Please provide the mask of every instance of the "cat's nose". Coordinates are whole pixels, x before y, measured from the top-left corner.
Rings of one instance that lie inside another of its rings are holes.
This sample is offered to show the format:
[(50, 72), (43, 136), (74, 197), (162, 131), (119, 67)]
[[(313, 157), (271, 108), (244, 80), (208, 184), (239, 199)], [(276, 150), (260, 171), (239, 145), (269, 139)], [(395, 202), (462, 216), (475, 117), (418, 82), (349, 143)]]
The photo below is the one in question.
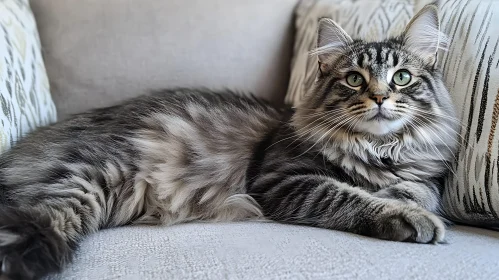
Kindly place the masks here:
[(388, 96), (384, 95), (379, 95), (373, 94), (375, 95), (371, 95), (369, 98), (373, 100), (378, 106), (381, 106), (383, 104), (384, 100), (388, 99)]

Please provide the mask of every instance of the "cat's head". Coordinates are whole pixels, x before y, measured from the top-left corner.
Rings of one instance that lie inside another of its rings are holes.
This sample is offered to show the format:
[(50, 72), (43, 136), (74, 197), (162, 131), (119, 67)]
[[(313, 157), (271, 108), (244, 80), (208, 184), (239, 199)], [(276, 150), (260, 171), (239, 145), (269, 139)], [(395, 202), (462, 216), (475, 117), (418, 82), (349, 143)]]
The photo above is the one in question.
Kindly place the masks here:
[(443, 126), (447, 125), (454, 127), (454, 113), (449, 94), (442, 82), (441, 77), (436, 67), (436, 56), (438, 50), (446, 47), (445, 38), (440, 31), (437, 6), (427, 5), (410, 21), (401, 35), (377, 42), (369, 42), (362, 40), (354, 40), (336, 23), (330, 19), (321, 19), (319, 23), (317, 49), (312, 52), (318, 56), (319, 68), (314, 87), (305, 94), (301, 103), (297, 105), (293, 121), (299, 132), (320, 135), (324, 139), (332, 139), (354, 134), (361, 134), (371, 138), (379, 138), (411, 131), (416, 133), (436, 124)]

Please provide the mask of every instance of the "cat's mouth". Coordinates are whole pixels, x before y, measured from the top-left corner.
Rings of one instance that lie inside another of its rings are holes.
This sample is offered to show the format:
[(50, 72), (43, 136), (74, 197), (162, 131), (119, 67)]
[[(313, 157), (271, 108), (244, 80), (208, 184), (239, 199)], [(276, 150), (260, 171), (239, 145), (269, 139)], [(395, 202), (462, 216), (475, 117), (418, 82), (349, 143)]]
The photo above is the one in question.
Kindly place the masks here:
[(388, 119), (388, 118), (385, 113), (381, 112), (383, 111), (379, 111), (370, 119), (373, 120), (381, 120), (379, 119), (383, 120)]
[(378, 135), (378, 136), (396, 132), (404, 127), (405, 121), (403, 118), (397, 118), (391, 117), (381, 114), (380, 115), (376, 115), (372, 117), (369, 121), (360, 122), (355, 125), (355, 130), (361, 132), (368, 133), (374, 135)]
[(367, 121), (380, 121), (393, 120), (395, 119), (395, 115), (389, 110), (388, 110), (384, 108), (378, 108), (371, 110), (371, 111), (367, 117)]

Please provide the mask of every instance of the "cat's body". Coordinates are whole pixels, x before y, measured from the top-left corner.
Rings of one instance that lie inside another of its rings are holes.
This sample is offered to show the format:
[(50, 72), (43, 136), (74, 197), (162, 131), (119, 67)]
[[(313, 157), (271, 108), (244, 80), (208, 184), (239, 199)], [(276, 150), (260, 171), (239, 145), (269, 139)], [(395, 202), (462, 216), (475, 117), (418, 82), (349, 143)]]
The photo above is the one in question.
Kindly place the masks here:
[[(278, 110), (253, 98), (242, 98), (231, 92), (210, 92), (206, 90), (177, 89), (159, 92), (131, 100), (120, 106), (102, 109), (78, 115), (68, 121), (37, 131), (30, 137), (20, 142), (0, 159), (0, 176), (1, 196), (4, 206), (12, 205), (20, 210), (26, 204), (30, 209), (40, 207), (44, 212), (47, 205), (56, 206), (58, 198), (72, 196), (79, 200), (74, 202), (61, 200), (60, 208), (69, 217), (74, 215), (72, 207), (82, 206), (90, 211), (89, 227), (95, 230), (99, 228), (117, 226), (134, 222), (171, 224), (196, 219), (231, 220), (254, 216), (260, 212), (253, 200), (245, 195), (246, 172), (254, 150), (260, 141), (272, 130), (279, 126), (281, 116)], [(248, 204), (246, 209), (240, 204)]]
[[(438, 211), (441, 187), (437, 182), (447, 171), (455, 146), (455, 123), (449, 97), (431, 60), (422, 53), (414, 54), (406, 40), (401, 39), (369, 44), (353, 41), (333, 22), (320, 22), (325, 32), (335, 44), (319, 44), (320, 72), (315, 86), (293, 114), (249, 97), (241, 97), (229, 92), (212, 92), (186, 89), (168, 90), (130, 100), (121, 105), (78, 115), (67, 121), (36, 131), (0, 157), (0, 251), (1, 273), (13, 279), (32, 279), (60, 269), (69, 261), (80, 240), (98, 229), (136, 223), (162, 224), (167, 225), (194, 220), (229, 221), (260, 218), (352, 232), (384, 239), (425, 243), (443, 241), (445, 226), (433, 212)], [(412, 74), (412, 80), (401, 86), (407, 77), (397, 68)], [(437, 13), (431, 5), (421, 15)], [(336, 56), (340, 49), (349, 56)], [(409, 24), (406, 37), (413, 32)]]

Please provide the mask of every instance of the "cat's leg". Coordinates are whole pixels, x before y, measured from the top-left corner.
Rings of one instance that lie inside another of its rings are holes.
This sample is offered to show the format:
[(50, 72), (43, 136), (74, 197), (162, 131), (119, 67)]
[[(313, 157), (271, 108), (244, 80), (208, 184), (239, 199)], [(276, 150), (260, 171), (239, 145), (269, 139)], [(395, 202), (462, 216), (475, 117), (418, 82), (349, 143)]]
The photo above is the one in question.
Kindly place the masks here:
[[(134, 209), (138, 204), (131, 203), (125, 204), (134, 198), (132, 191), (122, 189), (123, 185), (106, 190), (104, 180), (100, 184), (93, 179), (73, 175), (58, 183), (29, 185), (16, 188), (0, 186), (3, 193), (0, 208), (0, 276), (9, 279), (38, 279), (50, 273), (60, 271), (71, 259), (78, 245), (84, 237), (103, 227), (116, 226), (128, 222), (140, 209)], [(107, 174), (107, 180), (111, 177)]]
[(384, 198), (394, 199), (422, 207), (427, 210), (433, 212), (438, 212), (440, 205), (440, 192), (436, 184), (430, 181), (426, 182), (402, 181), (392, 186), (384, 188), (372, 194), (377, 197)]
[(280, 180), (257, 181), (252, 189), (253, 195), (262, 207), (265, 216), (273, 220), (291, 223), (311, 225), (319, 227), (346, 231), (383, 239), (399, 241), (409, 241), (421, 243), (435, 243), (443, 241), (445, 230), (443, 222), (435, 215), (419, 206), (392, 199), (377, 197), (359, 188), (323, 176), (309, 175), (293, 175)]
[[(9, 279), (37, 279), (49, 273), (59, 271), (70, 261), (77, 246), (84, 236), (96, 231), (99, 227), (102, 210), (102, 206), (95, 195), (87, 191), (84, 186), (68, 182), (64, 187), (55, 185), (40, 185), (24, 186), (12, 199), (18, 200), (0, 207), (0, 260), (1, 264), (0, 275)], [(46, 193), (45, 197), (36, 189), (41, 189)]]

